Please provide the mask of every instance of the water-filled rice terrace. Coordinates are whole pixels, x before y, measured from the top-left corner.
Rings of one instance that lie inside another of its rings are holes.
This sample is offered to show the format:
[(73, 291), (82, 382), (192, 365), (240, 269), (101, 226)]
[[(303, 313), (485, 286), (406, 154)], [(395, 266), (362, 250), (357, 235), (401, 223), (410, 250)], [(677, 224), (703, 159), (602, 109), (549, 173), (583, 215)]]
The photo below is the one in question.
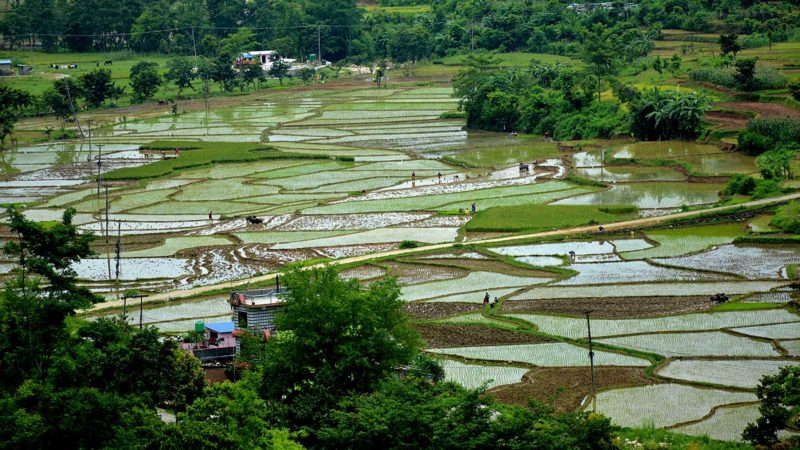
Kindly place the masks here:
[[(494, 207), (524, 208), (531, 205), (637, 206), (632, 217), (665, 214), (683, 206), (702, 207), (718, 202), (719, 183), (691, 183), (686, 172), (669, 165), (636, 165), (637, 160), (672, 160), (693, 166), (697, 174), (755, 173), (753, 160), (706, 145), (681, 143), (637, 144), (610, 142), (595, 147), (559, 149), (556, 143), (535, 137), (465, 131), (463, 119), (441, 119), (458, 107), (449, 87), (399, 87), (394, 89), (330, 90), (272, 95), (216, 110), (123, 119), (94, 131), (93, 143), (57, 143), (25, 147), (3, 155), (6, 178), (0, 186), (5, 203), (27, 203), (26, 216), (39, 221), (58, 220), (65, 206), (77, 209), (74, 221), (82, 230), (95, 232), (97, 257), (74, 266), (83, 284), (113, 300), (116, 291), (136, 288), (148, 294), (252, 278), (300, 261), (336, 259), (397, 249), (401, 244), (459, 244), (452, 248), (370, 261), (343, 270), (343, 276), (368, 283), (387, 275), (397, 277), (410, 319), (427, 344), (427, 351), (443, 361), (447, 379), (472, 387), (485, 386), (498, 400), (526, 405), (529, 398), (550, 399), (563, 411), (590, 407), (586, 311), (590, 312), (597, 367), (597, 409), (620, 425), (668, 427), (686, 433), (736, 441), (757, 407), (753, 388), (761, 376), (799, 362), (800, 318), (787, 304), (798, 299), (788, 267), (800, 263), (800, 246), (739, 243), (736, 239), (751, 233), (770, 233), (769, 212), (743, 220), (673, 226), (563, 240), (531, 240), (499, 245), (475, 244), (478, 239), (512, 234), (466, 231), (473, 202), (480, 213)], [(145, 305), (142, 322), (174, 335), (193, 328), (195, 321), (228, 321), (231, 313), (223, 295)], [(236, 151), (269, 153), (270, 157), (208, 163), (161, 172), (157, 168), (192, 156), (192, 144), (222, 156), (235, 147)], [(108, 206), (94, 183), (99, 159), (108, 190)], [(607, 183), (606, 187), (568, 181), (569, 174)], [(121, 242), (119, 282), (114, 257), (116, 239)], [(142, 176), (115, 177), (119, 168)], [(718, 293), (730, 299), (721, 305), (711, 300)], [(535, 163), (530, 171), (520, 172), (517, 165)], [(14, 266), (3, 263), (5, 277)]]

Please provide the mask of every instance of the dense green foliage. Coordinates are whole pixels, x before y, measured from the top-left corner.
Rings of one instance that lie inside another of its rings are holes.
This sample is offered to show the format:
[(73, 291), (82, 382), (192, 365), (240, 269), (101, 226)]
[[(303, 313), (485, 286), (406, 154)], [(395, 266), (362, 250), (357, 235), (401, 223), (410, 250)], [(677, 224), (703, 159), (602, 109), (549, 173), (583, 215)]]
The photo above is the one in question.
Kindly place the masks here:
[[(748, 425), (744, 430), (743, 438), (751, 443), (768, 446), (775, 445), (779, 440), (778, 432), (788, 427), (797, 428), (800, 424), (800, 366), (782, 367), (778, 374), (764, 376), (756, 390), (757, 395), (760, 401), (759, 411), (761, 415), (756, 422)], [(774, 448), (797, 448), (800, 444), (800, 439), (796, 435), (788, 438), (785, 446)]]
[(318, 36), (323, 57), (334, 61), (345, 57), (362, 62), (387, 57), (401, 62), (436, 55), (442, 56), (476, 49), (543, 52), (558, 54), (579, 54), (587, 35), (601, 25), (618, 38), (622, 51), (628, 55), (640, 55), (652, 49), (652, 41), (663, 27), (696, 31), (725, 33), (723, 52), (734, 53), (743, 46), (753, 44), (736, 35), (756, 33), (760, 41), (777, 42), (787, 39), (789, 30), (798, 24), (798, 14), (791, 1), (776, 2), (685, 0), (679, 2), (660, 0), (641, 0), (634, 8), (626, 8), (624, 2), (614, 2), (611, 8), (596, 8), (585, 11), (570, 10), (567, 2), (502, 0), (487, 2), (468, 0), (434, 0), (417, 14), (402, 14), (357, 8), (355, 0), (254, 1), (232, 0), (209, 2), (194, 0), (145, 0), (125, 2), (123, 6), (100, 0), (65, 2), (54, 0), (29, 0), (17, 3), (0, 18), (0, 32), (12, 47), (28, 42), (37, 35), (45, 49), (52, 50), (65, 47), (73, 51), (133, 49), (144, 52), (163, 52), (184, 55), (198, 54), (212, 57), (240, 27), (250, 27), (253, 39), (236, 43), (258, 43), (263, 47), (276, 49), (290, 57), (299, 57), (317, 52)]
[(793, 178), (792, 163), (800, 150), (800, 119), (785, 117), (760, 117), (749, 121), (746, 130), (742, 131), (739, 136), (740, 149), (744, 152), (751, 155), (758, 155), (757, 160), (762, 176), (767, 179)]
[(163, 81), (157, 69), (158, 65), (157, 63), (142, 61), (133, 66), (130, 73), (130, 81), (133, 92), (133, 99), (136, 101), (146, 101), (153, 97), (156, 92)]
[[(703, 66), (690, 70), (688, 74), (690, 80), (706, 82), (725, 87), (749, 91), (786, 88), (789, 79), (782, 73), (772, 68), (755, 64), (755, 59), (738, 59), (736, 63), (736, 68), (730, 68)], [(751, 61), (755, 66), (750, 66)]]
[(633, 135), (642, 140), (665, 140), (678, 138), (687, 139), (694, 139), (699, 135), (702, 129), (702, 119), (709, 106), (709, 100), (703, 95), (697, 92), (689, 92), (653, 89), (644, 93), (641, 97), (631, 102), (630, 107), (631, 123), (630, 128)]
[(19, 118), (20, 111), (30, 103), (32, 99), (30, 95), (26, 92), (3, 85), (0, 85), (0, 148), (5, 142), (6, 137), (12, 133), (14, 126)]
[(787, 233), (800, 234), (800, 202), (797, 201), (793, 201), (778, 208), (774, 217), (770, 222), (771, 225)]
[(319, 426), (328, 411), (346, 394), (370, 392), (400, 365), (410, 363), (418, 348), (418, 337), (406, 324), (403, 303), (399, 298), (399, 288), (394, 280), (381, 281), (361, 290), (357, 280), (342, 281), (334, 269), (289, 272), (282, 280), (288, 290), (284, 309), (277, 319), (278, 328), (282, 330), (280, 338), (271, 341), (264, 367), (263, 395), (283, 411), (284, 418), (293, 426)]
[(19, 270), (16, 278), (7, 282), (0, 304), (0, 442), (3, 448), (101, 448), (113, 442), (119, 429), (139, 426), (159, 421), (155, 413), (155, 406), (169, 404), (180, 411), (201, 394), (204, 383), (199, 362), (190, 355), (178, 351), (174, 343), (162, 340), (155, 328), (133, 329), (127, 322), (116, 319), (101, 319), (91, 323), (81, 323), (76, 330), (67, 330), (67, 319), (78, 309), (99, 300), (86, 289), (75, 285), (75, 274), (70, 267), (71, 263), (90, 255), (91, 235), (79, 235), (71, 221), (75, 210), (66, 210), (63, 221), (48, 227), (29, 221), (14, 209), (9, 209), (12, 230), (20, 239), (6, 244), (6, 252), (18, 257)]
[(728, 196), (735, 195), (752, 195), (754, 199), (764, 198), (770, 195), (780, 192), (778, 184), (775, 180), (767, 179), (758, 179), (742, 174), (735, 174), (729, 181), (724, 189), (719, 194)]
[(393, 380), (385, 383), (375, 392), (369, 395), (354, 395), (344, 399), (333, 413), (331, 423), (319, 431), (321, 444), (324, 448), (366, 448), (473, 449), (478, 448), (511, 449), (616, 449), (610, 434), (612, 427), (609, 420), (603, 416), (586, 413), (552, 415), (552, 411), (540, 404), (532, 410), (496, 405), (478, 391), (469, 391), (450, 383), (434, 385), (424, 380), (412, 378), (404, 381)]
[[(619, 101), (593, 99), (593, 90), (600, 79), (596, 73), (580, 73), (566, 67), (532, 62), (528, 68), (496, 69), (497, 61), (490, 55), (475, 54), (465, 58), (465, 65), (453, 80), (454, 92), (461, 100), (461, 107), (466, 114), (468, 127), (502, 131), (518, 130), (552, 137), (559, 140), (584, 139), (598, 137), (611, 137), (629, 132), (641, 140), (694, 139), (702, 132), (702, 119), (709, 106), (709, 100), (701, 93), (655, 89), (641, 92), (630, 86), (618, 83), (612, 84), (612, 88)], [(627, 112), (620, 102), (628, 104)]]

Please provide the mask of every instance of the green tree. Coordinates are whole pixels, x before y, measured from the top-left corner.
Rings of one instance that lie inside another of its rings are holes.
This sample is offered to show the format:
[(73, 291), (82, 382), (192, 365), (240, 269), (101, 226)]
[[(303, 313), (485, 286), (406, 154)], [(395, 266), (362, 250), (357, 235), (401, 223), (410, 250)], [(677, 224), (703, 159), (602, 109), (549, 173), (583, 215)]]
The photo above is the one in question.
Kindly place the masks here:
[(586, 413), (554, 415), (552, 410), (538, 404), (531, 410), (494, 404), (481, 390), (467, 390), (452, 383), (433, 384), (423, 379), (411, 377), (404, 380), (393, 380), (383, 383), (377, 391), (368, 395), (354, 395), (344, 398), (331, 414), (331, 420), (319, 433), (322, 448), (408, 448), (453, 449), (466, 448), (521, 449), (530, 448), (553, 449), (616, 449), (612, 434), (614, 428), (608, 419), (600, 415)]
[(158, 72), (158, 63), (141, 61), (132, 67), (130, 73), (130, 83), (133, 93), (133, 100), (142, 102), (151, 99), (163, 82), (162, 78)]
[(106, 100), (119, 98), (123, 94), (124, 90), (116, 86), (112, 79), (112, 75), (110, 69), (96, 69), (91, 72), (85, 74), (79, 77), (79, 82), (82, 89), (82, 94), (90, 107), (100, 107)]
[(17, 278), (7, 283), (0, 309), (0, 370), (2, 374), (0, 381), (6, 386), (18, 386), (25, 378), (32, 377), (41, 380), (46, 376), (53, 358), (53, 353), (57, 343), (65, 337), (64, 320), (78, 309), (89, 306), (100, 300), (86, 288), (77, 286), (76, 277), (72, 264), (93, 254), (89, 246), (94, 237), (90, 234), (79, 234), (72, 222), (75, 213), (74, 209), (67, 209), (64, 213), (62, 222), (46, 227), (39, 223), (27, 220), (16, 208), (8, 208), (9, 230), (18, 239), (8, 241), (3, 249), (6, 253), (16, 257), (20, 268)]
[(738, 40), (738, 35), (735, 33), (731, 33), (729, 34), (721, 34), (719, 37), (718, 42), (720, 46), (721, 55), (726, 55), (731, 54), (735, 57), (737, 53), (741, 50), (741, 46)]
[(675, 54), (674, 53), (669, 62), (669, 66), (668, 69), (673, 75), (677, 75), (681, 68), (682, 61), (679, 55)]
[[(761, 403), (759, 409), (761, 416), (754, 423), (748, 424), (742, 435), (745, 440), (757, 445), (772, 446), (779, 442), (778, 432), (788, 427), (797, 428), (800, 424), (800, 366), (782, 367), (778, 374), (764, 376), (756, 390), (757, 395)], [(796, 436), (789, 439), (785, 448), (800, 446), (800, 440)]]
[(776, 179), (793, 178), (792, 164), (798, 153), (798, 149), (794, 148), (782, 147), (772, 149), (758, 156), (756, 160), (761, 174), (766, 179)]
[(265, 76), (262, 66), (259, 64), (253, 64), (251, 65), (247, 65), (240, 69), (242, 78), (244, 83), (253, 85), (253, 89), (257, 88), (258, 83), (264, 80)]
[(396, 281), (392, 279), (379, 281), (364, 289), (356, 280), (341, 280), (333, 267), (319, 269), (289, 271), (283, 278), (287, 291), (284, 310), (277, 315), (278, 337), (269, 341), (261, 388), (264, 397), (282, 411), (282, 416), (293, 426), (316, 426), (342, 397), (348, 394), (370, 392), (400, 365), (409, 363), (418, 351), (418, 336), (408, 325)]
[(196, 76), (193, 63), (188, 58), (177, 58), (167, 61), (167, 70), (164, 76), (165, 80), (176, 85), (178, 89), (178, 96), (180, 97), (183, 90), (187, 87), (194, 90), (192, 83)]
[(268, 72), (268, 75), (273, 78), (277, 78), (282, 87), (282, 80), (288, 76), (289, 69), (289, 65), (282, 60), (277, 60), (272, 63)]
[(221, 53), (231, 60), (235, 59), (243, 53), (255, 50), (260, 46), (255, 33), (250, 29), (246, 27), (236, 29), (238, 30), (220, 41)]
[(602, 85), (602, 80), (606, 77), (613, 74), (617, 71), (619, 60), (619, 53), (615, 45), (616, 35), (602, 23), (596, 23), (591, 31), (585, 34), (584, 39), (582, 54), (584, 61), (591, 67), (591, 72), (597, 79), (597, 85), (598, 101), (601, 101)]
[(799, 102), (800, 102), (800, 81), (797, 81), (790, 84), (789, 87), (790, 95), (791, 93), (793, 99)]
[(6, 137), (12, 133), (15, 125), (19, 117), (20, 111), (31, 103), (32, 97), (27, 92), (12, 88), (5, 85), (0, 85), (0, 149), (4, 146)]
[(235, 383), (225, 382), (209, 388), (204, 397), (194, 402), (185, 413), (180, 414), (177, 426), (164, 443), (164, 447), (168, 449), (205, 448), (237, 449), (246, 448), (254, 448), (300, 450), (302, 446), (293, 441), (293, 437), (287, 430), (270, 428), (274, 420), (265, 401), (258, 396), (257, 387), (257, 372), (245, 373), (245, 377)]
[(749, 92), (756, 90), (756, 81), (755, 77), (756, 73), (756, 66), (757, 58), (743, 58), (741, 59), (737, 59), (735, 63), (736, 71), (734, 77), (740, 89)]
[(83, 95), (83, 91), (81, 85), (71, 78), (67, 77), (55, 81), (52, 87), (46, 90), (43, 94), (43, 102), (48, 111), (60, 119), (63, 128), (65, 120), (75, 115), (75, 106), (78, 97)]

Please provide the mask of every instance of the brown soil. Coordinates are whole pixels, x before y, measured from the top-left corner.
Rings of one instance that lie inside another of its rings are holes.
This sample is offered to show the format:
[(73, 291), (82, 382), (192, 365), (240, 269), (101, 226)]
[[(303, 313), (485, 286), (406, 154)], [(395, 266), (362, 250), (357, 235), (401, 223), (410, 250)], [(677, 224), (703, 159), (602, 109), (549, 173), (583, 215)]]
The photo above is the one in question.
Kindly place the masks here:
[[(523, 376), (522, 382), (497, 387), (488, 391), (489, 395), (495, 398), (498, 402), (527, 407), (529, 400), (537, 400), (553, 406), (559, 411), (576, 411), (581, 405), (581, 401), (591, 392), (591, 376), (589, 367), (562, 367), (548, 368), (542, 367), (532, 369)], [(595, 379), (597, 390), (655, 384), (655, 381), (647, 377), (643, 368), (637, 367), (620, 367), (602, 366), (595, 368)]]
[(518, 344), (552, 342), (549, 338), (478, 325), (421, 324), (413, 324), (412, 327), (417, 330), (430, 348), (441, 348), (490, 345)]
[(800, 118), (800, 111), (790, 108), (786, 106), (774, 103), (752, 102), (728, 102), (726, 103), (719, 103), (715, 105), (721, 108), (736, 110), (753, 111), (761, 116), (770, 117), (787, 117)]
[(211, 368), (204, 368), (205, 379), (207, 384), (211, 385), (221, 383), (225, 381), (230, 381), (230, 379), (226, 373), (225, 368), (217, 367)]
[(734, 130), (746, 128), (747, 121), (751, 118), (748, 116), (731, 112), (710, 112), (706, 114), (705, 119), (715, 123), (716, 129), (729, 130)]
[(411, 260), (415, 263), (422, 263), (446, 266), (454, 266), (473, 271), (481, 271), (496, 272), (510, 275), (532, 277), (555, 277), (554, 273), (545, 271), (528, 269), (514, 266), (495, 260), (461, 259), (426, 259), (422, 260)]
[(414, 319), (423, 319), (425, 320), (440, 319), (459, 314), (481, 310), (483, 305), (479, 303), (465, 303), (443, 302), (441, 303), (412, 303), (406, 304), (406, 312)]
[(389, 269), (389, 275), (397, 277), (399, 284), (413, 284), (441, 280), (455, 279), (464, 277), (468, 275), (467, 271), (457, 268), (423, 264), (407, 264), (395, 262), (390, 262), (382, 265)]
[(557, 299), (505, 301), (502, 306), (502, 312), (527, 312), (583, 316), (587, 310), (591, 310), (594, 318), (622, 319), (629, 318), (662, 316), (706, 310), (714, 306), (708, 296), (669, 296), (665, 297), (619, 297), (597, 298)]

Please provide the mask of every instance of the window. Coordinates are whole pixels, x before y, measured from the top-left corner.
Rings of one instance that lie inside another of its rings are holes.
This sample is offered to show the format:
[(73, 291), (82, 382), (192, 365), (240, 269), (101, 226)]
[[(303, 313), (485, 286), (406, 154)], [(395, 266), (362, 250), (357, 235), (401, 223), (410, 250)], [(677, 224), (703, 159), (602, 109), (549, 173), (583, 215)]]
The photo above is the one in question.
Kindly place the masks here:
[(247, 313), (243, 311), (239, 311), (238, 314), (238, 319), (239, 327), (242, 328), (247, 328)]

